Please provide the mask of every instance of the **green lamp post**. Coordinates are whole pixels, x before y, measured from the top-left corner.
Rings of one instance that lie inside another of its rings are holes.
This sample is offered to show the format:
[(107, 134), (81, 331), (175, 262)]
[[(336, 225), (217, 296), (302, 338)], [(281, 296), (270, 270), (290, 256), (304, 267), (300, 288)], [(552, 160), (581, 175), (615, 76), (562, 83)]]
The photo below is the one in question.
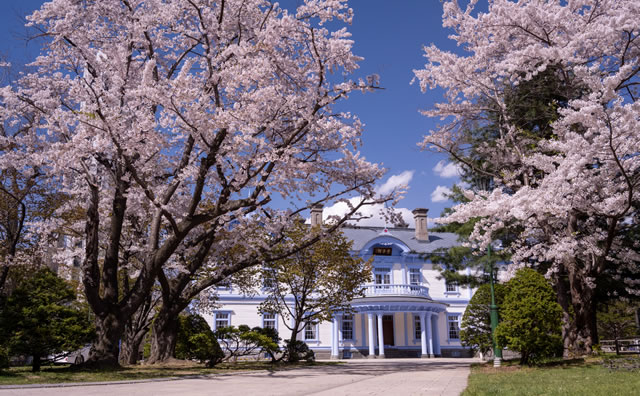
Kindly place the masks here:
[(491, 248), (490, 244), (487, 248), (487, 256), (489, 261), (490, 269), (490, 292), (491, 296), (490, 315), (491, 331), (492, 341), (494, 352), (494, 367), (500, 367), (502, 358), (502, 348), (498, 344), (496, 340), (496, 328), (499, 321), (498, 308), (495, 301), (494, 282), (494, 270), (493, 265), (491, 259)]

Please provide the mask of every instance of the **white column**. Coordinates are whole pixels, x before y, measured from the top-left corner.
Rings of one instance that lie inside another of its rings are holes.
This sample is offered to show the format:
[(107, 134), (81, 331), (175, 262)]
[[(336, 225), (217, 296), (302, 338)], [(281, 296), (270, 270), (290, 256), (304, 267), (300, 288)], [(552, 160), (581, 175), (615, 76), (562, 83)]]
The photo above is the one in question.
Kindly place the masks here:
[(338, 359), (339, 357), (338, 346), (338, 317), (334, 315), (332, 322), (332, 336), (331, 355), (331, 359)]
[(372, 359), (375, 358), (375, 349), (374, 328), (374, 321), (372, 312), (367, 314), (368, 318), (368, 334), (369, 350), (369, 354), (368, 358)]
[(420, 312), (419, 314), (420, 318), (421, 338), (421, 357), (424, 358), (428, 357), (426, 333), (425, 320), (425, 316), (426, 316), (425, 312)]
[(378, 313), (378, 336), (379, 358), (383, 358), (385, 357), (384, 352), (384, 344), (383, 323), (383, 317), (382, 313)]
[(434, 321), (435, 323), (433, 328), (434, 330), (434, 354), (439, 356), (440, 355), (441, 355), (440, 345), (439, 328), (438, 330), (439, 325), (438, 321), (439, 315), (437, 312), (434, 316)]
[(432, 357), (434, 356), (433, 344), (432, 331), (432, 323), (431, 319), (432, 313), (428, 312), (426, 316), (425, 325), (427, 333), (428, 346), (429, 356)]

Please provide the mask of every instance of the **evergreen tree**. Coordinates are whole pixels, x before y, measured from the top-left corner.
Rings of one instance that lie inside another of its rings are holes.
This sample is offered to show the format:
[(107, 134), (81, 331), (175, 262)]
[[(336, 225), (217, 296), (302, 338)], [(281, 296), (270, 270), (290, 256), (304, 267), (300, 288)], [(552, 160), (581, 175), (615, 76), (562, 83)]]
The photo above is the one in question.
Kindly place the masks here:
[(15, 290), (6, 300), (6, 304), (0, 315), (0, 338), (5, 340), (11, 354), (21, 354), (33, 356), (33, 372), (40, 371), (42, 359), (49, 355), (76, 350), (92, 339), (94, 331), (87, 317), (87, 312), (80, 309), (77, 304), (75, 291), (67, 282), (58, 277), (47, 268), (39, 271)]
[[(462, 318), (460, 336), (461, 343), (475, 351), (485, 354), (493, 349), (490, 318), (490, 306), (491, 302), (490, 289), (490, 285), (486, 284), (479, 287), (469, 302)], [(495, 284), (494, 287), (496, 304), (501, 307), (508, 290), (506, 286), (502, 284)]]

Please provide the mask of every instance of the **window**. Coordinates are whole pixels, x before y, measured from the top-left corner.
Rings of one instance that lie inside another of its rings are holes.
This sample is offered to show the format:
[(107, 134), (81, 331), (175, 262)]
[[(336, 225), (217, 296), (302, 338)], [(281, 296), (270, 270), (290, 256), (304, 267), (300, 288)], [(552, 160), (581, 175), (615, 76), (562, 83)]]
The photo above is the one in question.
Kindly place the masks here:
[(230, 326), (230, 313), (226, 312), (215, 312), (214, 315), (214, 331), (222, 327), (225, 327)]
[(374, 247), (373, 250), (373, 255), (390, 256), (392, 255), (392, 248), (390, 247)]
[(275, 283), (276, 281), (275, 276), (275, 272), (272, 268), (263, 267), (262, 276), (262, 287), (265, 289), (271, 289), (275, 287)]
[(313, 322), (308, 322), (305, 324), (304, 331), (304, 339), (307, 341), (313, 340), (317, 340), (317, 323)]
[(410, 268), (409, 271), (409, 284), (412, 285), (420, 285), (421, 281), (421, 272), (419, 268)]
[(390, 284), (391, 282), (390, 278), (391, 274), (390, 273), (390, 268), (375, 268), (374, 271), (374, 276), (375, 284)]
[(459, 292), (457, 283), (451, 282), (446, 282), (446, 293), (457, 293)]
[(419, 315), (414, 315), (414, 339), (421, 339), (421, 319)]
[(263, 313), (262, 318), (262, 327), (264, 328), (277, 329), (276, 324), (276, 319), (277, 317), (275, 313)]
[(354, 328), (353, 315), (344, 315), (342, 321), (342, 332), (343, 340), (353, 340), (353, 330)]
[(460, 330), (459, 323), (459, 315), (447, 315), (448, 329), (448, 333), (449, 339), (454, 340), (460, 339), (459, 338), (459, 334)]

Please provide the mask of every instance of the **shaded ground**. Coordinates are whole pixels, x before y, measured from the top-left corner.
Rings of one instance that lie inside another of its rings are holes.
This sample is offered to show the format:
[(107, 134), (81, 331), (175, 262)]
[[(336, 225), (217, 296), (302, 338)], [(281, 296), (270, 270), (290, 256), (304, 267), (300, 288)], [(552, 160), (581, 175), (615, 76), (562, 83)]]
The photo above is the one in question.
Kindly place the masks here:
[(323, 395), (327, 396), (352, 395), (459, 395), (466, 386), (470, 363), (478, 360), (471, 359), (456, 359), (439, 358), (435, 359), (402, 359), (352, 360), (340, 365), (328, 365), (307, 367), (276, 371), (236, 372), (232, 374), (215, 374), (180, 380), (137, 383), (25, 389), (0, 389), (0, 396), (9, 395), (45, 395), (49, 396), (66, 395), (166, 395), (209, 395), (213, 394), (266, 395)]

